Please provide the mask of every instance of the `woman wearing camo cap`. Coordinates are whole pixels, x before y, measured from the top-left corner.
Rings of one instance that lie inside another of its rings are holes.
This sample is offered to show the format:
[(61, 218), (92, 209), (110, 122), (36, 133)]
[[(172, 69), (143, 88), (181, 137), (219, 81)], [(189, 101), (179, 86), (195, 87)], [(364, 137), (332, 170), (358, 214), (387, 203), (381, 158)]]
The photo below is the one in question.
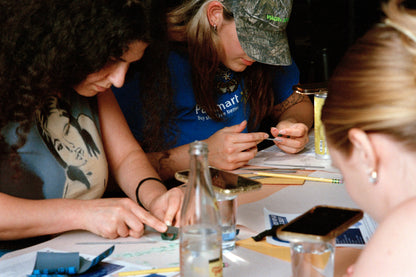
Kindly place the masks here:
[[(236, 1), (190, 0), (168, 13), (168, 28), (172, 45), (172, 50), (168, 59), (171, 80), (170, 91), (163, 96), (140, 89), (143, 84), (139, 73), (121, 89), (114, 88), (114, 92), (134, 134), (144, 147), (160, 175), (170, 179), (176, 171), (189, 167), (188, 144), (196, 140), (205, 140), (209, 146), (209, 161), (210, 165), (227, 170), (233, 170), (244, 165), (256, 155), (258, 143), (268, 137), (268, 133), (256, 132), (264, 119), (269, 118), (273, 124), (267, 126), (274, 137), (279, 137), (279, 141), (274, 142), (285, 152), (296, 153), (302, 150), (308, 141), (308, 132), (313, 122), (313, 107), (309, 98), (292, 92), (292, 86), (299, 83), (299, 70), (290, 55), (285, 29), (291, 13), (292, 0), (276, 1)], [(159, 123), (157, 132), (153, 128), (157, 118)]]

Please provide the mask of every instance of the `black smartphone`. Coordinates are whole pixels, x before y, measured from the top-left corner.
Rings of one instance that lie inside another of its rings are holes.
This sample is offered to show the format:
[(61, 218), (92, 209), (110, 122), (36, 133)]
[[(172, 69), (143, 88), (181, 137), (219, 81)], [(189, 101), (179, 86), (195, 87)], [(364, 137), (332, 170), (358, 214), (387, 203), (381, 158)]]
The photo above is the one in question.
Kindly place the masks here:
[(278, 228), (276, 232), (277, 238), (288, 241), (308, 241), (312, 242), (323, 241), (327, 241), (337, 237), (347, 230), (352, 225), (362, 219), (363, 215), (363, 211), (359, 209), (319, 205), (314, 207), (303, 214), (297, 217), (288, 223)]
[[(209, 168), (211, 174), (213, 187), (215, 191), (220, 193), (229, 195), (249, 191), (260, 189), (262, 185), (259, 181), (254, 180), (244, 177), (240, 176), (237, 174), (212, 167)], [(188, 181), (189, 170), (183, 170), (175, 173), (175, 178), (179, 181), (184, 182), (184, 183)]]

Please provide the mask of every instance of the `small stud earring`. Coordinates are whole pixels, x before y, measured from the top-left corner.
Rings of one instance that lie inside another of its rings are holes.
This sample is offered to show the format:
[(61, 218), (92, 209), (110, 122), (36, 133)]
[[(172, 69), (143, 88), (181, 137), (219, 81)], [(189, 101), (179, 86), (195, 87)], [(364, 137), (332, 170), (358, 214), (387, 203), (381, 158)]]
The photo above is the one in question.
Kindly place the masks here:
[(217, 32), (217, 25), (214, 24), (213, 27), (214, 32)]
[(376, 184), (378, 181), (378, 175), (377, 171), (373, 170), (370, 173), (369, 178), (370, 179), (368, 179), (371, 184)]

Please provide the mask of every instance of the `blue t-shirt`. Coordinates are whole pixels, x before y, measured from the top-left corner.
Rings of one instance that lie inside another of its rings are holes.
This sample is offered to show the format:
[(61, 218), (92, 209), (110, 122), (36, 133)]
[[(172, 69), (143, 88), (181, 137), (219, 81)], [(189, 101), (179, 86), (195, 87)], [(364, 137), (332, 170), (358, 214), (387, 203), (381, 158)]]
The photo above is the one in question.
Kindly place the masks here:
[[(173, 102), (175, 106), (176, 116), (174, 120), (176, 124), (177, 133), (173, 134), (176, 136), (176, 143), (175, 147), (190, 143), (196, 140), (202, 140), (207, 138), (222, 128), (238, 124), (245, 120), (249, 119), (250, 108), (243, 97), (242, 84), (235, 76), (236, 73), (226, 68), (221, 69), (217, 76), (220, 80), (217, 82), (220, 93), (217, 104), (222, 113), (222, 121), (216, 121), (209, 117), (206, 113), (196, 102), (194, 95), (192, 83), (191, 68), (188, 57), (175, 52), (171, 52), (169, 57), (168, 64), (171, 76), (171, 83), (174, 94)], [(143, 108), (140, 99), (139, 73), (136, 73), (132, 79), (127, 82), (122, 88), (112, 88), (119, 104), (136, 139), (142, 141), (142, 130), (144, 125), (142, 113)], [(275, 97), (275, 104), (281, 103), (289, 97), (293, 92), (292, 87), (299, 83), (299, 70), (294, 62), (289, 66), (282, 66), (276, 73), (273, 83), (273, 89)], [(170, 137), (166, 141), (173, 141)]]

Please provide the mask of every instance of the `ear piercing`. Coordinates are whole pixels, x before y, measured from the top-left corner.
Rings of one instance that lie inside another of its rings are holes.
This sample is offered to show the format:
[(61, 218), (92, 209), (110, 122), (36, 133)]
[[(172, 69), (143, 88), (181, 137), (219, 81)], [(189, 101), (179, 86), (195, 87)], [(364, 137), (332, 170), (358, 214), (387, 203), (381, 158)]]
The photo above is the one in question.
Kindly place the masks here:
[(378, 181), (378, 174), (376, 170), (372, 170), (370, 173), (369, 178), (370, 179), (368, 179), (371, 184), (375, 185)]

